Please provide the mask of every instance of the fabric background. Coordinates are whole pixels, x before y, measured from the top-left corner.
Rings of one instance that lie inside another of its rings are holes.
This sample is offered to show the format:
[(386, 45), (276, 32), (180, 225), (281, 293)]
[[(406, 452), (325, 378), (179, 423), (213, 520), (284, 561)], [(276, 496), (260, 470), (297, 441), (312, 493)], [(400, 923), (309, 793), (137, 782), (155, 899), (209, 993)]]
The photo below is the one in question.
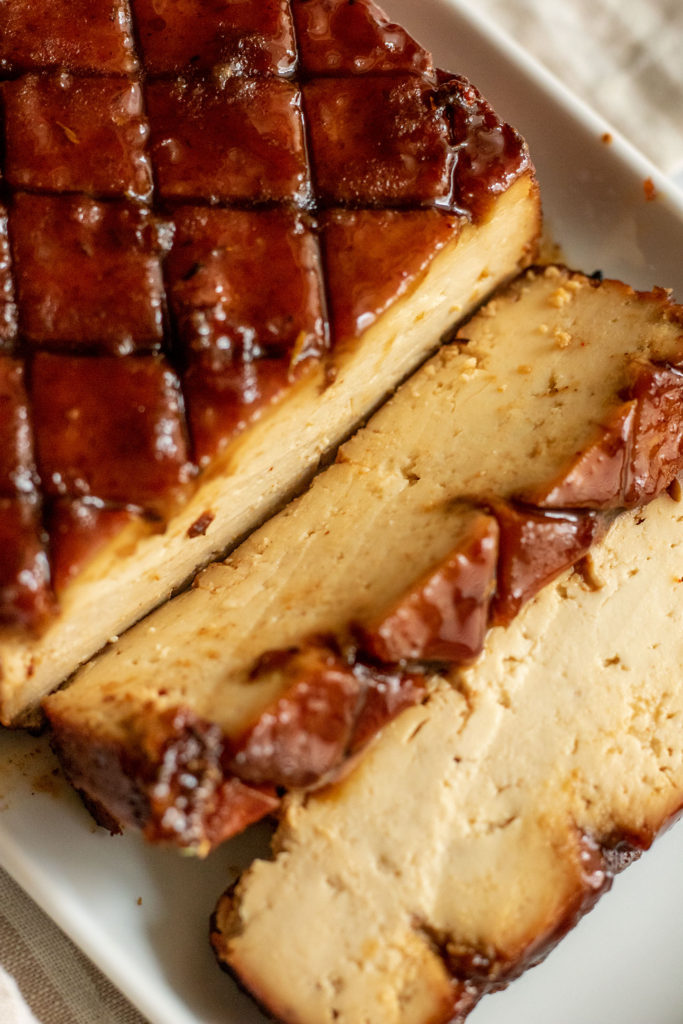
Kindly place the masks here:
[(570, 88), (610, 121), (661, 169), (677, 177), (683, 173), (683, 3), (679, 0), (542, 0), (468, 0), (469, 6), (488, 15), (544, 64)]
[[(108, 981), (14, 882), (5, 872), (0, 869), (0, 994), (0, 1024), (124, 1024), (145, 1024), (144, 1020)], [(14, 979), (26, 1002), (19, 995), (11, 980)]]
[[(666, 172), (683, 181), (683, 2), (677, 0), (566, 0), (468, 0), (472, 6), (490, 16), (605, 117)], [(0, 868), (0, 965), (0, 1022), (8, 1024), (68, 1024), (145, 1024), (140, 1016)], [(21, 1000), (13, 976), (31, 1009)]]

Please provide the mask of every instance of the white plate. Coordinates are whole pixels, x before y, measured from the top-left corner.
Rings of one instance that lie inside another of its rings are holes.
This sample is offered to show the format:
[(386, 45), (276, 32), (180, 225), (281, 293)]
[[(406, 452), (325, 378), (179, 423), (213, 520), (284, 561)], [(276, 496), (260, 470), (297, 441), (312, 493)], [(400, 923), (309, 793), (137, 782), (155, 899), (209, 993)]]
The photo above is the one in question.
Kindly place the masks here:
[[(0, 862), (154, 1024), (263, 1024), (265, 1019), (216, 967), (207, 944), (208, 919), (216, 900), (241, 865), (266, 848), (267, 829), (226, 845), (202, 864), (144, 846), (136, 834), (114, 839), (94, 828), (76, 798), (51, 773), (54, 766), (45, 743), (21, 734), (0, 734)], [(610, 128), (574, 100), (509, 41), (454, 2), (440, 0), (385, 0), (385, 7), (432, 49), (440, 65), (468, 75), (528, 139), (541, 182), (547, 220), (569, 263), (589, 272), (599, 268), (641, 287), (669, 285), (683, 301), (683, 204), (659, 174), (613, 133), (609, 146), (601, 138)], [(679, 1024), (683, 1017), (683, 824), (658, 841), (654, 849), (616, 881), (614, 889), (546, 961), (505, 992), (485, 999), (470, 1018), (473, 1024)], [(660, 195), (655, 202), (646, 202), (643, 181), (651, 176)]]

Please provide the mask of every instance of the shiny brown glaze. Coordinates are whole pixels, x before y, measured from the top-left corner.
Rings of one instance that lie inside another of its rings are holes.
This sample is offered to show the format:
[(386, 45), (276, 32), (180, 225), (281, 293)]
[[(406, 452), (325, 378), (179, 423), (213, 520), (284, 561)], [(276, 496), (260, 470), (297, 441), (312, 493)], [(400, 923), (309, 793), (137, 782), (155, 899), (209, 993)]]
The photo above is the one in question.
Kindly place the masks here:
[(124, 73), (132, 71), (136, 65), (132, 28), (127, 3), (123, 0), (28, 0), (7, 0), (3, 5), (0, 38), (0, 72), (48, 67), (58, 67), (71, 71), (103, 73)]
[(0, 354), (0, 496), (10, 497), (21, 494), (27, 497), (36, 497), (37, 476), (35, 470), (33, 439), (29, 419), (28, 400), (25, 387), (25, 375), (23, 362)]
[(331, 75), (402, 71), (434, 76), (432, 57), (400, 26), (379, 15), (375, 4), (366, 0), (293, 0), (292, 6), (297, 32), (301, 68), (308, 75)]
[(65, 357), (51, 354), (38, 354), (32, 364), (31, 396), (35, 412), (36, 440), (38, 468), (46, 493), (56, 497), (92, 497), (111, 502), (127, 503), (164, 514), (170, 497), (181, 501), (191, 474), (180, 409), (179, 381), (173, 372), (160, 357), (143, 357), (135, 359)]
[[(165, 730), (163, 720), (157, 733), (146, 733), (142, 747), (143, 756), (147, 756), (150, 769), (146, 791), (151, 806), (145, 834), (152, 842), (172, 841), (180, 845), (199, 846), (200, 851), (209, 844), (214, 845), (274, 810), (279, 802), (273, 787), (251, 787), (234, 778), (226, 777), (222, 767), (223, 743), (219, 729), (182, 709), (168, 713), (169, 728)], [(153, 749), (156, 743), (162, 744), (161, 755)]]
[(201, 360), (193, 361), (183, 375), (183, 386), (194, 445), (195, 456), (201, 468), (209, 465), (213, 457), (227, 447), (228, 443), (266, 412), (269, 406), (281, 399), (289, 390), (294, 380), (305, 372), (304, 366), (290, 366), (290, 362), (277, 355), (247, 362), (239, 356), (232, 358), (225, 355), (219, 372), (211, 372)]
[(54, 499), (48, 503), (44, 517), (50, 540), (50, 558), (52, 570), (52, 583), (57, 594), (62, 593), (71, 581), (113, 537), (120, 533), (123, 527), (142, 517), (140, 513), (132, 509), (105, 505), (98, 501), (75, 499)]
[(288, 3), (284, 0), (231, 0), (230, 4), (222, 0), (131, 0), (141, 46), (143, 67), (151, 74), (178, 72), (188, 68), (206, 71), (218, 66), (234, 75), (289, 74), (294, 70), (296, 61), (294, 35)]
[(474, 659), (481, 652), (487, 630), (489, 605), (495, 589), (499, 531), (495, 517), (480, 513), (467, 534), (443, 562), (419, 582), (390, 609), (379, 616), (375, 621), (362, 625), (360, 643), (363, 650), (385, 663), (396, 663), (415, 660), (428, 662), (432, 661), (463, 662)]
[(434, 89), (430, 83), (406, 74), (318, 80), (307, 83), (303, 89), (316, 192), (322, 203), (367, 207), (448, 205), (451, 195), (452, 148), (449, 144), (447, 123), (436, 108)]
[(146, 151), (148, 128), (143, 113), (142, 89), (125, 77), (86, 79), (62, 72), (26, 75), (4, 84), (7, 153), (5, 171), (8, 182), (18, 188), (40, 189), (52, 192), (83, 192), (104, 195), (126, 195), (142, 200), (150, 198), (152, 190), (151, 165)]
[(280, 801), (273, 787), (251, 786), (225, 774), (222, 767), (223, 743), (219, 730), (186, 710), (173, 709), (160, 719), (137, 723), (137, 738), (134, 746), (102, 743), (79, 730), (60, 729), (53, 736), (53, 743), (63, 765), (97, 820), (112, 831), (119, 831), (123, 825), (133, 825), (141, 829), (150, 841), (169, 843), (203, 853), (277, 809)]
[(633, 508), (651, 501), (670, 486), (683, 469), (683, 373), (680, 368), (643, 361), (632, 364), (629, 384), (624, 391), (624, 402), (610, 412), (593, 439), (549, 485), (519, 495), (523, 501), (546, 508), (563, 509), (610, 509)]
[(208, 463), (216, 451), (216, 438), (232, 438), (291, 385), (293, 380), (324, 353), (328, 346), (322, 308), (323, 282), (316, 236), (302, 215), (287, 210), (249, 211), (184, 207), (174, 214), (175, 237), (166, 268), (171, 306), (174, 311), (185, 362), (184, 389), (195, 455), (200, 464)]
[[(58, 585), (75, 578), (118, 519), (110, 505), (168, 516), (181, 496), (188, 462), (204, 469), (247, 425), (284, 397), (302, 376), (356, 338), (416, 281), (433, 256), (470, 220), (482, 217), (487, 197), (530, 166), (524, 145), (463, 81), (435, 74), (430, 55), (368, 0), (131, 0), (6, 0), (0, 31), (0, 112), (5, 143), (0, 171), (0, 351), (14, 356), (26, 369), (31, 401), (23, 407), (39, 453), (39, 489), (51, 501), (35, 501), (40, 536), (56, 531), (48, 547)], [(159, 419), (142, 428), (134, 402), (144, 356), (156, 353), (180, 384), (181, 392), (146, 394), (140, 405), (164, 420), (165, 453), (157, 466), (152, 436)], [(77, 364), (96, 389), (89, 400), (77, 383), (69, 408), (62, 388)], [(53, 499), (88, 502), (72, 522), (79, 543), (66, 544), (64, 507)], [(8, 453), (20, 448), (19, 422), (10, 415), (4, 427)], [(138, 422), (138, 440), (112, 439)], [(1, 615), (12, 619), (10, 587)], [(61, 368), (44, 359), (46, 352), (66, 360)], [(139, 469), (130, 471), (136, 445), (140, 453)], [(47, 393), (47, 365), (57, 387)], [(89, 456), (82, 437), (94, 438)], [(119, 417), (111, 396), (118, 387)]]
[(397, 297), (410, 288), (436, 252), (457, 236), (462, 226), (462, 219), (448, 213), (431, 209), (415, 211), (332, 210), (322, 220), (322, 241), (329, 285), (329, 308), (333, 341), (339, 347), (368, 329)]
[(605, 529), (603, 518), (593, 512), (562, 513), (502, 503), (495, 504), (495, 511), (500, 529), (500, 546), (497, 587), (492, 609), (491, 624), (496, 625), (507, 625), (533, 596), (564, 571), (577, 563), (589, 550)]
[(342, 766), (348, 757), (359, 750), (385, 725), (404, 708), (415, 703), (424, 693), (424, 676), (399, 670), (385, 670), (341, 655), (333, 644), (313, 640), (290, 652), (273, 652), (256, 670), (255, 678), (275, 671), (281, 679), (283, 693), (244, 734), (228, 744), (227, 768), (236, 776), (249, 783), (289, 788), (316, 785)]
[(24, 498), (14, 498), (0, 497), (0, 623), (16, 624), (32, 628), (40, 628), (54, 612), (54, 599), (50, 581), (50, 570), (38, 507), (35, 502)]
[(18, 193), (10, 210), (9, 225), (14, 252), (20, 332), (32, 348), (74, 349), (106, 349), (122, 355), (134, 350), (159, 347), (163, 336), (163, 287), (160, 257), (163, 242), (155, 218), (143, 208), (121, 203), (101, 203), (82, 196), (47, 196)]
[(624, 494), (624, 505), (631, 507), (650, 501), (667, 488), (683, 469), (683, 371), (672, 367), (647, 364), (639, 367), (630, 392), (637, 404), (637, 408), (628, 477)]
[(302, 359), (320, 356), (326, 346), (322, 308), (322, 283), (317, 240), (303, 216), (285, 210), (247, 211), (186, 207), (174, 214), (175, 235), (166, 268), (171, 303), (186, 354), (203, 362), (209, 370), (220, 371), (224, 359), (238, 353), (247, 361), (286, 351)]
[(362, 680), (364, 686), (363, 699), (354, 724), (354, 728), (346, 753), (347, 757), (351, 757), (360, 751), (378, 734), (381, 729), (399, 715), (401, 711), (422, 701), (427, 691), (425, 674), (419, 671), (407, 671), (404, 667), (380, 666), (356, 660), (354, 667), (355, 675)]
[(325, 776), (342, 761), (350, 742), (363, 691), (362, 683), (348, 663), (331, 649), (322, 644), (311, 644), (284, 656), (279, 665), (271, 658), (255, 677), (275, 672), (282, 685), (282, 694), (273, 705), (260, 713), (257, 721), (232, 745), (228, 767), (246, 781), (263, 784), (267, 782), (286, 787), (311, 785)]
[(0, 355), (0, 624), (16, 624), (33, 629), (42, 629), (55, 610), (47, 546), (47, 538), (42, 524), (32, 432), (29, 416), (24, 367), (20, 361), (6, 355)]
[(552, 509), (566, 509), (579, 508), (608, 509), (623, 506), (634, 427), (637, 413), (637, 402), (632, 400), (622, 404), (610, 413), (602, 426), (598, 428), (592, 441), (582, 449), (556, 479), (547, 486), (520, 495), (521, 501)]
[(146, 92), (151, 129), (151, 151), (160, 197), (230, 202), (302, 202), (308, 197), (310, 188), (305, 154), (300, 92), (294, 84), (276, 79), (252, 79), (211, 77), (163, 79), (149, 83)]
[(17, 317), (8, 230), (8, 218), (6, 208), (0, 203), (0, 352), (11, 348), (17, 333)]
[(455, 154), (452, 205), (476, 220), (485, 217), (493, 198), (506, 189), (527, 165), (528, 157), (523, 141), (513, 127), (500, 121), (493, 110), (466, 79), (442, 74), (438, 100), (443, 105), (451, 133), (451, 138)]

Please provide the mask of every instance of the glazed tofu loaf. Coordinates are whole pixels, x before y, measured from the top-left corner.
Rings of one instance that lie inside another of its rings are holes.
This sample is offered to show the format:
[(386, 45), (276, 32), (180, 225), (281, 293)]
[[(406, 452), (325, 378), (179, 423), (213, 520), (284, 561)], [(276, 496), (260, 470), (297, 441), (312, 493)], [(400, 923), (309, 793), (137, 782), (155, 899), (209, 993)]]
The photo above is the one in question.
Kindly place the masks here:
[(368, 0), (244, 0), (226, 5), (194, 0), (8, 0), (0, 33), (0, 107), (4, 140), (0, 193), (0, 720), (17, 724), (81, 663), (285, 502), (317, 465), (438, 343), (442, 334), (530, 258), (539, 232), (540, 208), (533, 171), (523, 142), (463, 79), (435, 71), (429, 54)]
[(218, 957), (278, 1020), (299, 1024), (436, 1024), (463, 1020), (483, 994), (504, 987), (525, 968), (536, 964), (608, 887), (614, 874), (629, 863), (683, 807), (683, 602), (683, 507), (666, 494), (641, 511), (625, 513), (593, 552), (592, 587), (577, 573), (568, 573), (541, 592), (509, 627), (492, 629), (481, 661), (438, 682), (423, 705), (407, 710), (388, 727), (348, 778), (318, 793), (289, 798), (275, 841), (273, 862), (257, 861), (219, 903), (211, 935)]
[(248, 539), (228, 560), (201, 573), (193, 589), (164, 606), (76, 676), (72, 685), (44, 702), (62, 764), (103, 823), (140, 825), (148, 838), (204, 852), (246, 824), (276, 808), (283, 789), (318, 786), (344, 771), (376, 732), (405, 707), (428, 699), (435, 677), (477, 659), (491, 624), (508, 625), (535, 592), (578, 561), (590, 578), (587, 555), (621, 510), (643, 506), (672, 485), (683, 464), (683, 316), (663, 290), (640, 294), (616, 281), (598, 281), (556, 266), (528, 272), (493, 299), (372, 418), (302, 496)]

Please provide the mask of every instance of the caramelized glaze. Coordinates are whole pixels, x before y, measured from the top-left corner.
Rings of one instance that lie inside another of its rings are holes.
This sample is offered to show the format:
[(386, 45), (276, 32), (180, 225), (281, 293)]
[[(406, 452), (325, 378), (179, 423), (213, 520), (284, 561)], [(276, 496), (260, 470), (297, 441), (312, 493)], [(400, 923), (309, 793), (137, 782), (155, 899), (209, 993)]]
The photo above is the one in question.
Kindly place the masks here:
[(405, 291), (436, 252), (459, 233), (463, 221), (452, 214), (432, 209), (414, 211), (376, 210), (332, 210), (323, 217), (321, 238), (324, 251), (329, 287), (328, 301), (330, 310), (334, 344), (338, 347), (367, 330), (397, 297)]
[(649, 501), (668, 488), (683, 468), (683, 373), (679, 367), (645, 364), (639, 368), (630, 392), (637, 403), (637, 409), (628, 478), (624, 493), (624, 504), (630, 507)]
[(0, 38), (0, 70), (4, 72), (39, 68), (56, 67), (76, 72), (92, 72), (102, 74), (134, 72), (137, 62), (127, 0), (28, 0), (7, 0), (3, 5), (3, 23)]
[(293, 84), (275, 79), (237, 78), (216, 75), (209, 77), (161, 79), (150, 82), (146, 91), (151, 131), (151, 152), (160, 196), (214, 202), (301, 202), (308, 198), (310, 188), (305, 154), (300, 92)]
[(83, 192), (105, 196), (126, 196), (143, 201), (152, 197), (151, 164), (147, 153), (148, 127), (143, 112), (143, 99), (140, 85), (124, 77), (87, 79), (63, 72), (26, 74), (3, 85), (7, 150), (5, 171), (8, 182), (14, 187), (57, 192)]
[(108, 506), (97, 500), (56, 498), (48, 501), (45, 516), (48, 532), (51, 539), (51, 559), (52, 579), (55, 591), (59, 595), (107, 542), (118, 534), (124, 526), (141, 517), (140, 513), (131, 508)]
[(499, 528), (495, 518), (481, 512), (466, 535), (441, 564), (424, 579), (417, 582), (393, 607), (362, 629), (361, 647), (368, 653), (386, 663), (418, 660), (422, 661), (463, 662), (474, 659), (481, 653), (488, 626), (489, 604), (494, 593), (498, 558)]
[(147, 209), (119, 202), (101, 203), (84, 196), (49, 196), (19, 193), (15, 198), (10, 217), (15, 266), (20, 331), (30, 348), (64, 350), (109, 350), (119, 355), (160, 346), (163, 336), (163, 287), (160, 257), (161, 245), (154, 217)]
[(31, 428), (29, 420), (28, 403), (25, 387), (25, 375), (23, 362), (0, 354), (0, 496), (23, 495), (29, 497), (36, 497), (36, 479)]
[(17, 331), (17, 311), (15, 301), (10, 251), (7, 227), (7, 212), (5, 207), (0, 204), (0, 352), (10, 348), (16, 337)]
[[(7, 466), (0, 497), (9, 501), (4, 527), (10, 548), (37, 550), (43, 566), (51, 566), (59, 590), (123, 521), (122, 508), (139, 515), (168, 516), (193, 475), (316, 365), (351, 343), (417, 278), (434, 254), (456, 234), (464, 221), (484, 214), (488, 197), (529, 166), (522, 140), (496, 117), (467, 82), (436, 73), (429, 54), (369, 0), (6, 0), (0, 29), (0, 101), (5, 148), (0, 169), (0, 351), (15, 360), (16, 372), (4, 368), (2, 424)], [(30, 592), (36, 593), (35, 625), (43, 621), (46, 605), (39, 593), (51, 589), (48, 567), (41, 585), (20, 595), (7, 558), (3, 569), (2, 618), (30, 623)], [(18, 482), (31, 480), (30, 514)]]
[(91, 496), (108, 502), (127, 503), (163, 514), (170, 499), (181, 500), (191, 473), (181, 413), (179, 383), (175, 374), (159, 356), (135, 359), (66, 357), (42, 352), (33, 361), (31, 388), (37, 437), (37, 464), (45, 492), (52, 496)]
[(45, 539), (41, 529), (39, 510), (34, 502), (23, 498), (12, 498), (0, 497), (0, 622), (23, 625), (34, 628), (42, 625), (54, 610), (54, 601), (50, 581), (50, 569), (45, 549)]
[(226, 771), (245, 783), (289, 788), (317, 784), (340, 767), (348, 757), (362, 748), (379, 729), (406, 707), (417, 702), (425, 691), (425, 676), (398, 668), (382, 668), (343, 655), (332, 639), (306, 641), (299, 649), (270, 653), (255, 670), (252, 678), (260, 680), (274, 673), (279, 677), (282, 693), (240, 736), (229, 743), (223, 761)]
[(304, 215), (285, 209), (254, 211), (184, 207), (174, 213), (175, 243), (166, 265), (169, 294), (185, 362), (184, 389), (196, 460), (202, 465), (209, 462), (216, 449), (216, 437), (229, 439), (287, 389), (291, 382), (328, 348), (322, 305), (320, 262), (317, 238)]
[(217, 66), (224, 68), (234, 75), (251, 73), (288, 75), (294, 71), (296, 62), (294, 35), (287, 0), (231, 0), (230, 4), (222, 0), (136, 0), (134, 7), (144, 66), (150, 74), (179, 72), (185, 69), (210, 70)]
[(304, 105), (309, 133), (312, 165), (317, 194), (323, 203), (367, 207), (448, 205), (451, 198), (452, 149), (449, 143), (447, 123), (437, 108), (434, 89), (430, 82), (405, 74), (318, 80), (303, 85)]
[(500, 547), (497, 589), (493, 604), (491, 622), (495, 625), (508, 625), (531, 598), (565, 570), (575, 565), (590, 549), (604, 529), (603, 518), (594, 512), (555, 512), (503, 503), (496, 506), (496, 515), (500, 529)]
[(292, 4), (297, 33), (301, 70), (309, 75), (364, 74), (374, 72), (406, 71), (433, 77), (434, 73), (431, 55), (416, 43), (401, 26), (389, 22), (370, 0), (345, 0), (341, 3), (336, 0), (297, 0)]
[(632, 364), (630, 384), (625, 390), (623, 403), (610, 412), (594, 439), (548, 487), (524, 495), (523, 500), (548, 508), (567, 508), (610, 509), (631, 508), (648, 503), (669, 487), (683, 469), (683, 373), (678, 366), (643, 361)]
[(518, 134), (510, 125), (502, 123), (474, 87), (462, 77), (441, 74), (440, 100), (444, 105), (450, 128), (452, 145), (455, 153), (455, 165), (453, 177), (453, 206), (474, 219), (484, 217), (493, 197), (507, 188), (524, 167), (527, 159)]

